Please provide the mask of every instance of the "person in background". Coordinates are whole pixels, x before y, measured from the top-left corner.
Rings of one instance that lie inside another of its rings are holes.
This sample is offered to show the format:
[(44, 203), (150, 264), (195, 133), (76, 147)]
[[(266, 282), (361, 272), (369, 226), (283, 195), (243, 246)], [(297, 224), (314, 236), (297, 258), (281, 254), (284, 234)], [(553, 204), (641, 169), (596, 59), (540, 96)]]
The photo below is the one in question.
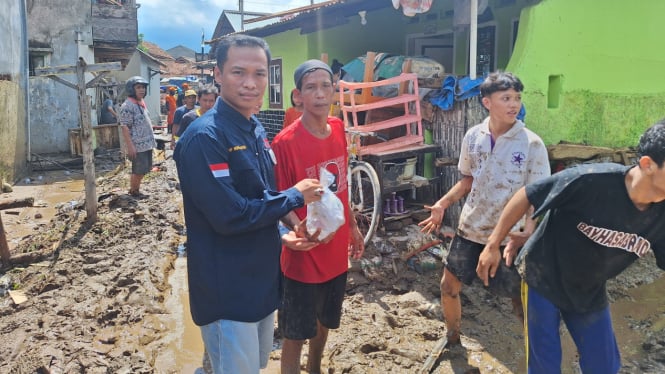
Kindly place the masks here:
[[(324, 238), (322, 243), (308, 251), (301, 251), (284, 246), (281, 257), (281, 268), (284, 275), (282, 305), (278, 315), (279, 325), (284, 338), (282, 347), (281, 374), (299, 374), (301, 350), (305, 340), (309, 339), (309, 352), (307, 366), (307, 373), (321, 373), (321, 361), (329, 330), (339, 328), (346, 285), (349, 255), (358, 260), (364, 251), (363, 237), (359, 230), (354, 216), (348, 204), (348, 186), (346, 179), (348, 164), (348, 153), (344, 125), (339, 118), (327, 116), (334, 93), (331, 69), (321, 60), (308, 60), (296, 68), (294, 78), (296, 87), (294, 98), (303, 103), (303, 115), (276, 135), (272, 145), (277, 157), (276, 174), (278, 188), (286, 188), (302, 178), (320, 178), (319, 171), (322, 167), (334, 174), (336, 182), (326, 193), (334, 193), (343, 202), (346, 221), (330, 238)], [(307, 216), (307, 208), (302, 207), (288, 214), (283, 220), (288, 226), (302, 228), (298, 224)]]
[(197, 95), (196, 91), (192, 90), (187, 90), (184, 94), (184, 105), (179, 107), (175, 112), (174, 117), (172, 129), (172, 133), (176, 135), (180, 133), (180, 123), (185, 114), (189, 113), (191, 111), (196, 109)]
[(152, 168), (152, 157), (153, 149), (157, 146), (154, 136), (149, 114), (144, 99), (149, 83), (142, 76), (135, 76), (127, 79), (126, 86), (127, 98), (120, 108), (120, 116), (119, 120), (128, 156), (132, 163), (132, 169), (130, 179), (130, 183), (129, 194), (138, 198), (145, 198), (146, 196), (140, 192), (140, 185), (143, 178)]
[(168, 93), (165, 99), (168, 112), (167, 119), (167, 123), (168, 133), (172, 133), (172, 129), (175, 112), (177, 108), (176, 97), (177, 88), (173, 86), (168, 88)]
[(290, 99), (291, 103), (291, 107), (286, 110), (284, 117), (282, 129), (286, 127), (292, 123), (302, 115), (303, 108), (301, 98), (295, 98), (294, 95), (296, 89), (291, 91)]
[(181, 87), (177, 87), (176, 85), (177, 92), (176, 93), (176, 108), (178, 108), (184, 105), (184, 92), (186, 92), (186, 90)]
[[(520, 188), (504, 209), (481, 254), (476, 272), (486, 285), (496, 274), (496, 270), (501, 260), (499, 245), (516, 222), (533, 206), (536, 210), (533, 216), (543, 218), (536, 231), (518, 255), (517, 262), (522, 273), (526, 320), (527, 364), (529, 373), (560, 373), (562, 356), (559, 324), (563, 320), (577, 347), (580, 367), (583, 373), (617, 373), (621, 366), (620, 353), (613, 330), (606, 287), (607, 280), (614, 278), (639, 258), (653, 250), (658, 268), (665, 269), (665, 119), (643, 132), (638, 145), (638, 163), (628, 166), (609, 163), (595, 163), (576, 166)], [(506, 263), (510, 263), (516, 254), (503, 252)]]
[(332, 63), (331, 67), (333, 74), (333, 83), (336, 89), (337, 89), (337, 83), (341, 78), (341, 76), (343, 64), (336, 59), (333, 59), (333, 63)]
[(201, 116), (214, 106), (216, 100), (218, 95), (218, 89), (213, 85), (205, 85), (200, 88), (198, 92), (199, 103), (199, 107), (185, 114), (180, 122), (177, 134), (174, 136), (176, 139), (182, 135), (187, 128), (193, 121)]
[[(549, 176), (550, 172), (547, 150), (540, 137), (525, 127), (524, 123), (517, 119), (521, 104), (522, 82), (513, 74), (506, 72), (496, 72), (489, 75), (480, 86), (483, 104), (490, 114), (482, 123), (469, 129), (463, 138), (458, 167), (463, 177), (446, 194), (433, 205), (424, 207), (432, 212), (430, 217), (418, 223), (426, 233), (439, 230), (446, 208), (466, 196), (466, 200), (461, 213), (456, 234), (451, 244), (441, 282), (441, 303), (447, 331), (448, 343), (454, 345), (460, 344), (462, 310), (460, 296), (462, 283), (469, 285), (477, 278), (476, 269), (481, 252), (506, 203), (519, 188)], [(515, 268), (503, 264), (488, 287), (490, 291), (500, 296), (512, 298), (514, 312), (521, 318), (522, 312), (520, 289), (521, 279)], [(523, 245), (535, 227), (535, 221), (527, 216), (525, 221), (513, 227), (509, 239), (501, 243), (506, 253), (510, 253)]]
[(104, 101), (102, 105), (101, 116), (99, 124), (114, 124), (118, 122), (118, 115), (114, 107), (114, 98), (113, 93), (110, 92), (108, 98)]
[(213, 108), (191, 124), (176, 144), (174, 155), (182, 192), (187, 232), (187, 259), (190, 308), (193, 320), (200, 328), (206, 351), (216, 374), (225, 373), (257, 374), (267, 364), (273, 341), (274, 313), (279, 305), (281, 276), (279, 261), (282, 242), (293, 248), (308, 250), (318, 244), (285, 229), (280, 232), (279, 220), (290, 211), (321, 199), (321, 185), (316, 179), (304, 179), (281, 191), (276, 188), (273, 168), (276, 161), (262, 125), (253, 114), (263, 97), (268, 82), (270, 54), (269, 47), (263, 39), (241, 34), (224, 37), (217, 42), (217, 63), (214, 70), (215, 80), (224, 88)]

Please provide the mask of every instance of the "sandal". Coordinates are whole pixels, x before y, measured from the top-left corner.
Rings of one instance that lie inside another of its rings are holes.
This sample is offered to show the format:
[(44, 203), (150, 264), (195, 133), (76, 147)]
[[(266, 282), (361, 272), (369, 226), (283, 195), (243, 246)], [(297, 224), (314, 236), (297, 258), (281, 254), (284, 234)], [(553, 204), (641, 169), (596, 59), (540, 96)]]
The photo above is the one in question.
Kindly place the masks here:
[(139, 200), (148, 198), (149, 196), (150, 195), (146, 195), (138, 191), (131, 191), (131, 189), (128, 193), (128, 194), (136, 199), (140, 199)]

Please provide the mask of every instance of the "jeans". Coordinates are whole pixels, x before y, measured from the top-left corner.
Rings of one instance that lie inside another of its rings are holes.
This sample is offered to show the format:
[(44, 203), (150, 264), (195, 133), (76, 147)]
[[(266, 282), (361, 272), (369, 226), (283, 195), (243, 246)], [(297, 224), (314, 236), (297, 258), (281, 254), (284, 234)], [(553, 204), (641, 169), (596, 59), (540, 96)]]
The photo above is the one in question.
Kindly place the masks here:
[(227, 320), (219, 320), (200, 327), (204, 344), (210, 359), (215, 374), (258, 374), (261, 368), (266, 368), (272, 347), (274, 326), (274, 312), (258, 322), (242, 322)]

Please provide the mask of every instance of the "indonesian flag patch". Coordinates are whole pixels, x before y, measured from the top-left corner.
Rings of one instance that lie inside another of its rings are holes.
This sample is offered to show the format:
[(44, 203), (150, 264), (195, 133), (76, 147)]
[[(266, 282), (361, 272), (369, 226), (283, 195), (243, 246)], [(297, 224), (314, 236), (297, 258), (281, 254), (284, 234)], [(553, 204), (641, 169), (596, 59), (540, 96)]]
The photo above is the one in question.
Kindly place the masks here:
[(228, 163), (220, 163), (216, 164), (210, 164), (209, 166), (212, 173), (215, 178), (229, 177), (230, 176)]

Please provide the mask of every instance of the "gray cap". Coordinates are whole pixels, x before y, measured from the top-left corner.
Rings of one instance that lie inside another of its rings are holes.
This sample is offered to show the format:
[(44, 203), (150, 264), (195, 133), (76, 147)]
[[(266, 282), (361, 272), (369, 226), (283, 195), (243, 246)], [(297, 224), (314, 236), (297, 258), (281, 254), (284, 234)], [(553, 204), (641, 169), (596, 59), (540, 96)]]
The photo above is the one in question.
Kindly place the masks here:
[(318, 69), (324, 70), (329, 73), (332, 79), (333, 74), (331, 68), (327, 64), (320, 60), (315, 59), (311, 59), (306, 61), (297, 67), (294, 72), (294, 81), (297, 88), (300, 88), (302, 79), (304, 75)]

